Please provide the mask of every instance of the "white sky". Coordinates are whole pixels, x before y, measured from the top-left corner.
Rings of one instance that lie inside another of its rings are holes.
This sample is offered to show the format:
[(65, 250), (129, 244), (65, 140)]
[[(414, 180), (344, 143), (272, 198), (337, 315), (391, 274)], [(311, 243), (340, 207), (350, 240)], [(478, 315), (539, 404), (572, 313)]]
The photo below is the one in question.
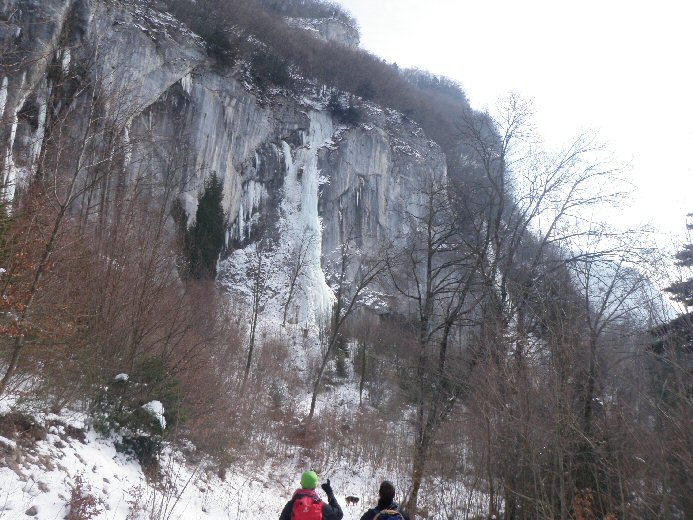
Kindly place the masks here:
[(460, 81), (474, 107), (483, 109), (513, 90), (534, 101), (539, 130), (548, 143), (560, 144), (584, 129), (595, 129), (622, 162), (632, 166), (629, 176), (636, 187), (628, 218), (654, 223), (663, 233), (681, 234), (684, 230), (686, 213), (693, 212), (693, 160), (690, 154), (693, 141), (693, 3), (688, 0), (584, 0), (578, 1), (550, 0), (337, 0), (361, 23), (362, 47), (402, 67), (416, 66)]

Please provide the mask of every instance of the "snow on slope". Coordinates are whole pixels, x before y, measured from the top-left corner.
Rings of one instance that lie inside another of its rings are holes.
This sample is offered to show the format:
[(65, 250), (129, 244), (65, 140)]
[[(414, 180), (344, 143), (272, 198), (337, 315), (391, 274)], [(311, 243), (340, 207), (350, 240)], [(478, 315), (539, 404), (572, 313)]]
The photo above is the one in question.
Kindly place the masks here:
[[(164, 449), (160, 462), (164, 481), (157, 484), (148, 482), (139, 463), (131, 457), (116, 451), (114, 439), (101, 437), (91, 430), (83, 430), (85, 417), (51, 415), (36, 418), (39, 423), (50, 424), (45, 439), (27, 444), (26, 440), (0, 439), (0, 457), (5, 456), (5, 464), (0, 464), (0, 520), (17, 520), (31, 517), (48, 520), (65, 518), (69, 511), (69, 502), (75, 498), (85, 501), (93, 499), (94, 519), (105, 520), (186, 519), (234, 520), (277, 517), (298, 483), (298, 477), (303, 470), (312, 467), (318, 469), (322, 480), (330, 478), (340, 504), (345, 506), (345, 495), (355, 495), (370, 503), (381, 479), (394, 477), (378, 473), (369, 468), (337, 463), (320, 469), (320, 461), (309, 461), (297, 453), (281, 465), (274, 461), (248, 464), (246, 469), (229, 469), (222, 480), (211, 465), (204, 463), (190, 464), (180, 452)], [(364, 510), (360, 507), (344, 507), (346, 520), (358, 519)]]

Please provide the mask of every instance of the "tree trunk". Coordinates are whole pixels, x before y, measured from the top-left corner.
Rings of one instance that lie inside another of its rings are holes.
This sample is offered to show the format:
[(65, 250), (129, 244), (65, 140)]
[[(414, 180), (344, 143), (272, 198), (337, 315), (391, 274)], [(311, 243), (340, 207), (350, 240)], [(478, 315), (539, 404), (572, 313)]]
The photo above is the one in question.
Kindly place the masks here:
[(489, 490), (488, 515), (490, 519), (496, 514), (495, 507), (495, 488), (493, 479), (492, 462), (492, 448), (491, 425), (490, 419), (487, 416), (486, 420), (487, 432), (487, 458), (486, 462), (487, 468), (487, 475)]
[(423, 439), (416, 444), (413, 460), (412, 471), (412, 487), (407, 502), (407, 510), (413, 519), (418, 513), (418, 496), (423, 478), (425, 469), (425, 447), (423, 444)]
[(253, 317), (251, 327), (248, 352), (241, 388), (241, 395), (244, 395), (248, 378), (250, 372), (254, 350), (256, 332), (258, 316), (259, 305), (255, 303), (253, 311)]
[(285, 303), (283, 311), (283, 320), (282, 325), (285, 326), (286, 324), (288, 311), (293, 298), (293, 294), (295, 289), (296, 282), (296, 278), (292, 278), (290, 282), (289, 289), (287, 297), (287, 301)]
[(336, 343), (331, 341), (328, 347), (328, 349), (321, 363), (312, 392), (309, 414), (307, 418), (307, 423), (311, 422), (313, 418), (317, 401), (317, 397), (319, 390), (323, 374), (327, 364), (329, 360), (330, 354), (332, 350), (333, 344)]
[(366, 353), (366, 342), (364, 341), (361, 345), (361, 364), (360, 371), (359, 394), (359, 406), (363, 405), (362, 404), (362, 398), (364, 390), (365, 384), (367, 364)]

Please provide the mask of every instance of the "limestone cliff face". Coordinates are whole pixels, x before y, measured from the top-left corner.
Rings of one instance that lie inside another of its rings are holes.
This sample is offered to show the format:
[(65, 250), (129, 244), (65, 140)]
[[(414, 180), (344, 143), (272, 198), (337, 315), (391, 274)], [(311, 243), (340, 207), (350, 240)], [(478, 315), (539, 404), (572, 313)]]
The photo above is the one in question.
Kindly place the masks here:
[(336, 43), (353, 48), (359, 47), (360, 37), (358, 29), (336, 18), (306, 19), (308, 18), (287, 18), (286, 20), (289, 25), (303, 29), (312, 33), (317, 37), (325, 41)]
[[(445, 175), (445, 157), (437, 145), (426, 139), (421, 130), (395, 113), (367, 105), (361, 125), (351, 127), (338, 124), (325, 109), (327, 94), (319, 90), (297, 94), (258, 89), (239, 67), (230, 69), (208, 58), (203, 42), (169, 15), (150, 9), (146, 2), (109, 0), (0, 0), (1, 38), (4, 54), (0, 80), (0, 166), (9, 198), (36, 171), (47, 129), (56, 121), (56, 107), (71, 103), (76, 115), (88, 109), (89, 99), (75, 91), (73, 76), (98, 87), (105, 118), (110, 119), (122, 146), (127, 150), (122, 166), (130, 177), (145, 174), (159, 180), (173, 176), (187, 215), (194, 218), (198, 194), (213, 171), (223, 179), (228, 253), (252, 243), (264, 233), (279, 241), (290, 213), (298, 224), (320, 235), (317, 253), (323, 262), (349, 235), (357, 237), (364, 249), (373, 249), (385, 239), (397, 235), (404, 209), (414, 204), (425, 177)], [(74, 115), (72, 125), (84, 125), (84, 116)], [(83, 97), (60, 102), (70, 94)], [(325, 280), (313, 280), (317, 287)]]

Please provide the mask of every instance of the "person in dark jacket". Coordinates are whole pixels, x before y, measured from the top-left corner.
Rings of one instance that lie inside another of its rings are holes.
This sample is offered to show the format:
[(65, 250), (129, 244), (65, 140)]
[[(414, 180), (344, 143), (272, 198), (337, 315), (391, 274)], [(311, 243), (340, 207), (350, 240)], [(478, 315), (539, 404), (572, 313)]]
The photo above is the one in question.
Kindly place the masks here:
[(410, 520), (409, 514), (400, 508), (394, 500), (395, 496), (395, 487), (390, 481), (383, 481), (380, 486), (379, 491), (379, 499), (376, 507), (369, 510), (363, 514), (360, 520), (373, 520), (379, 513), (387, 511), (396, 511), (403, 520)]
[[(305, 471), (300, 478), (301, 489), (297, 489), (294, 493), (291, 500), (288, 501), (281, 513), (279, 520), (292, 520), (293, 516), (294, 505), (297, 501), (308, 498), (308, 504), (312, 503), (316, 508), (321, 507), (322, 511), (322, 520), (341, 520), (343, 517), (343, 512), (334, 495), (329, 479), (320, 486), (327, 495), (328, 502), (323, 502), (318, 495), (315, 490), (317, 486), (318, 478), (316, 473), (312, 471)], [(304, 504), (307, 501), (303, 500)]]

